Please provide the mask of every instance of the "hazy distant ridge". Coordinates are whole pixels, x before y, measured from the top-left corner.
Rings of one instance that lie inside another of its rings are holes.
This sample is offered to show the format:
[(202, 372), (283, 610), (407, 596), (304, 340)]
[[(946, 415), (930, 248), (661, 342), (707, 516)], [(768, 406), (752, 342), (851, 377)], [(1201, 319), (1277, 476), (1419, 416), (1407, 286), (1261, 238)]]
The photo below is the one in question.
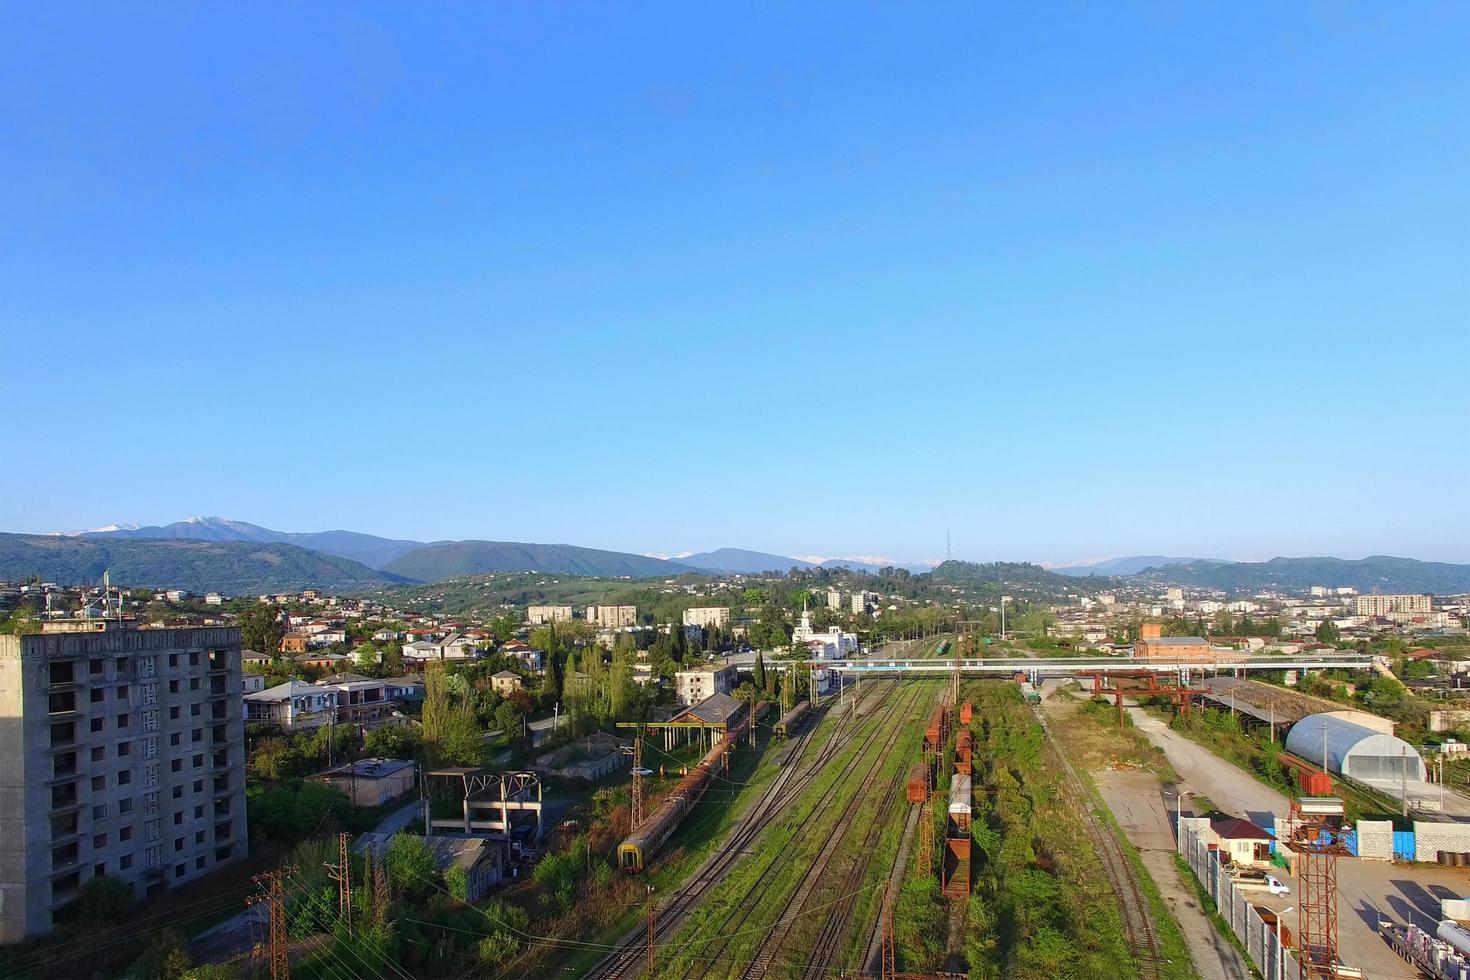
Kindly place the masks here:
[(1276, 558), (1254, 563), (1202, 561), (1151, 569), (1139, 574), (1136, 578), (1170, 584), (1189, 585), (1227, 590), (1275, 589), (1286, 591), (1301, 591), (1316, 585), (1354, 588), (1360, 592), (1453, 594), (1470, 591), (1470, 565), (1420, 561), (1415, 559), (1386, 556), (1372, 556), (1359, 560), (1347, 560), (1329, 557)]
[(114, 584), (244, 594), (298, 590), (310, 587), (345, 590), (407, 582), (403, 577), (375, 570), (352, 560), (277, 542), (70, 537), (53, 535), (0, 534), (0, 579), (17, 581), (34, 574), (45, 580), (70, 585), (98, 585), (105, 570), (109, 570)]

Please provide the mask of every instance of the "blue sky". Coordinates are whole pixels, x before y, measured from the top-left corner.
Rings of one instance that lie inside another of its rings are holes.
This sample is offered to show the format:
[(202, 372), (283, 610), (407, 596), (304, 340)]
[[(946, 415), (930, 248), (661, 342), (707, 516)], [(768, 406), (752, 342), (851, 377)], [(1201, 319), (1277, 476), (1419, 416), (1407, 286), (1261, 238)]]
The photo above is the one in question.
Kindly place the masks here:
[(730, 545), (797, 554), (942, 558), (947, 530), (957, 556), (1062, 562), (1136, 552), (1237, 557), (1387, 553), (1470, 562), (1467, 366), (1470, 362), (1470, 5), (1039, 4), (947, 6), (356, 4), (3, 4), (0, 18), (0, 330), (11, 476), (0, 494), (0, 529), (34, 531), (217, 514), (288, 530), (348, 528), (420, 539), (482, 537), (669, 553)]

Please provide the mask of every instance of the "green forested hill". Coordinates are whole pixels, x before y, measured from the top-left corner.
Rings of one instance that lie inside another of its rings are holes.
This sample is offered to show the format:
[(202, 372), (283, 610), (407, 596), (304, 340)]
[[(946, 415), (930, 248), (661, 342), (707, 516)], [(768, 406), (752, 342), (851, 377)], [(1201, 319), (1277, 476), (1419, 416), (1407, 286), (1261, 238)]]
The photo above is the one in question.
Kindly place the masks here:
[(694, 570), (675, 562), (638, 555), (559, 544), (552, 545), (470, 540), (432, 543), (408, 552), (384, 566), (385, 571), (423, 582), (437, 582), (456, 577), (494, 572), (532, 571), (606, 577), (647, 577), (680, 575)]
[(30, 535), (0, 533), (0, 579), (15, 581), (37, 574), (44, 580), (67, 584), (95, 584), (109, 568), (112, 582), (118, 585), (242, 593), (296, 590), (309, 587), (347, 589), (408, 581), (401, 576), (375, 571), (358, 562), (286, 544), (237, 541), (164, 540)]
[(1191, 585), (1229, 590), (1268, 588), (1300, 592), (1314, 585), (1356, 588), (1359, 592), (1455, 594), (1470, 591), (1470, 565), (1429, 562), (1389, 556), (1371, 556), (1360, 560), (1347, 560), (1329, 557), (1275, 558), (1265, 562), (1235, 563), (1201, 562), (1150, 569), (1139, 574), (1137, 578), (1172, 584)]

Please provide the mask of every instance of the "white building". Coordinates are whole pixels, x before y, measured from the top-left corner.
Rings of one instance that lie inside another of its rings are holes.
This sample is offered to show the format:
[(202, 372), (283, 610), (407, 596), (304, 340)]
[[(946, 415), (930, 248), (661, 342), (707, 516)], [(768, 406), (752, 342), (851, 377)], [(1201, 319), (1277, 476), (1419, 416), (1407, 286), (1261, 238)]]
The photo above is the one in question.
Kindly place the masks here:
[(703, 628), (715, 627), (724, 628), (728, 626), (730, 617), (729, 607), (692, 607), (683, 612), (683, 624), (687, 627), (697, 626)]
[(637, 625), (637, 610), (635, 605), (588, 605), (586, 609), (586, 620), (602, 628), (611, 629), (620, 629)]
[(817, 632), (811, 625), (809, 612), (804, 607), (800, 623), (793, 631), (793, 642), (805, 645), (810, 652), (809, 656), (815, 660), (840, 660), (856, 653), (859, 645), (856, 635), (846, 633), (838, 627), (834, 627), (824, 632)]
[(840, 611), (843, 605), (841, 591), (835, 588), (829, 588), (826, 593), (827, 608), (832, 611)]
[(687, 707), (692, 706), (718, 693), (728, 693), (736, 687), (737, 671), (734, 666), (719, 667), (711, 667), (675, 672), (675, 693), (680, 704)]
[(1429, 595), (1365, 595), (1356, 597), (1353, 601), (1354, 614), (1361, 616), (1385, 616), (1392, 613), (1430, 613), (1433, 598)]
[(549, 623), (569, 621), (573, 618), (573, 607), (569, 605), (533, 605), (528, 607), (527, 614), (527, 621), (532, 625), (543, 625)]

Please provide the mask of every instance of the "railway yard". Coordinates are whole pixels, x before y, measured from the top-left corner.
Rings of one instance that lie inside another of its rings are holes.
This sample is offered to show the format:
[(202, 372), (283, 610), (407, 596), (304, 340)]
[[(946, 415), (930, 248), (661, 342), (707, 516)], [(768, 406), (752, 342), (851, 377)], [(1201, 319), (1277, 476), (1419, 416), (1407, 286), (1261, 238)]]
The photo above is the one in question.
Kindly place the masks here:
[[(733, 818), (715, 847), (661, 893), (650, 886), (648, 904), (636, 926), (628, 923), (586, 975), (596, 977), (740, 978), (846, 976), (1052, 976), (1079, 971), (1123, 977), (1191, 977), (1188, 956), (1160, 942), (1156, 916), (1169, 917), (1140, 887), (1138, 868), (1111, 827), (1097, 817), (1091, 790), (1050, 739), (1043, 716), (1004, 680), (962, 680), (874, 679), (816, 705), (767, 718), (761, 763), (776, 770)], [(645, 848), (637, 861), (619, 860), (624, 873), (658, 874), (661, 847), (677, 848), (680, 834), (657, 823), (655, 813), (621, 846)], [(951, 647), (943, 638), (926, 642), (926, 652), (942, 657)], [(691, 807), (676, 793), (660, 805)]]

